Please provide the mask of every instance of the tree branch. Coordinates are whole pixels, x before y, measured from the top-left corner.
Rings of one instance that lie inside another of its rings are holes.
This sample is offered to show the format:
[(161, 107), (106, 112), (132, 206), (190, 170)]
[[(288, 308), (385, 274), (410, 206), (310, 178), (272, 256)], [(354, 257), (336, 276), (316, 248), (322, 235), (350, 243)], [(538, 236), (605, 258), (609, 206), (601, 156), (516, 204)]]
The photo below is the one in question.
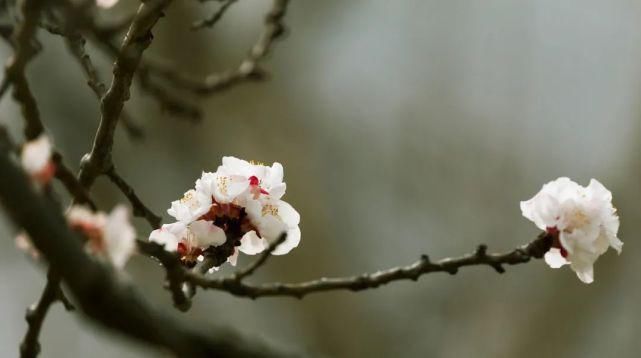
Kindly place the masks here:
[[(85, 44), (86, 40), (78, 33), (72, 33), (64, 35), (65, 41), (70, 52), (77, 61), (84, 73), (87, 79), (87, 83), (99, 100), (101, 100), (106, 91), (105, 86), (100, 80), (97, 71), (85, 49)], [(130, 116), (123, 110), (121, 114), (121, 122), (126, 132), (130, 138), (135, 140), (143, 138), (143, 130), (136, 124), (134, 122)]]
[(28, 308), (25, 318), (28, 324), (28, 329), (20, 346), (20, 352), (21, 358), (32, 358), (37, 356), (40, 352), (41, 348), (38, 339), (45, 317), (51, 305), (57, 301), (61, 301), (67, 310), (73, 310), (74, 308), (60, 289), (60, 276), (50, 269), (47, 278), (47, 283), (38, 302)]
[(153, 229), (157, 229), (160, 227), (162, 220), (159, 216), (153, 213), (141, 200), (137, 195), (134, 190), (123, 178), (119, 176), (114, 167), (113, 166), (105, 173), (109, 178), (120, 190), (127, 198), (130, 202), (133, 210), (133, 214), (138, 217), (143, 217)]
[(43, 129), (37, 105), (26, 78), (25, 71), (27, 65), (35, 53), (32, 42), (36, 32), (39, 17), (45, 2), (40, 0), (22, 0), (20, 8), (22, 15), (22, 20), (14, 29), (15, 52), (8, 62), (5, 69), (5, 75), (7, 79), (13, 86), (13, 95), (17, 102), (19, 102), (22, 113), (26, 121), (25, 131), (25, 135), (28, 140), (34, 139), (42, 133)]
[(80, 181), (85, 187), (90, 187), (96, 177), (107, 172), (112, 165), (111, 160), (114, 132), (125, 102), (129, 99), (132, 79), (141, 59), (142, 54), (152, 41), (151, 29), (162, 15), (163, 11), (172, 0), (149, 0), (141, 4), (131, 24), (114, 65), (112, 85), (103, 98), (101, 104), (101, 120), (96, 134), (91, 152), (85, 155), (81, 164)]
[(475, 252), (456, 258), (447, 258), (434, 262), (430, 261), (427, 255), (423, 255), (418, 261), (406, 266), (393, 268), (377, 272), (348, 277), (326, 278), (298, 283), (272, 283), (257, 285), (246, 284), (233, 276), (220, 278), (209, 278), (190, 272), (185, 272), (185, 280), (197, 286), (204, 288), (225, 291), (237, 296), (253, 298), (268, 296), (289, 296), (301, 298), (308, 294), (334, 290), (343, 290), (358, 291), (375, 288), (398, 280), (416, 280), (423, 275), (436, 272), (446, 272), (455, 275), (461, 267), (485, 265), (492, 267), (499, 273), (505, 272), (504, 265), (514, 265), (529, 262), (531, 258), (541, 258), (549, 249), (552, 243), (552, 237), (544, 232), (537, 239), (530, 243), (506, 253), (496, 254), (489, 254), (485, 245), (480, 245)]
[(193, 23), (192, 28), (193, 30), (202, 28), (207, 27), (211, 28), (222, 18), (231, 5), (238, 0), (223, 0), (223, 1), (219, 8), (210, 17)]
[(151, 71), (156, 75), (160, 76), (174, 85), (201, 95), (206, 95), (218, 92), (247, 81), (255, 81), (264, 79), (267, 75), (258, 65), (268, 54), (276, 40), (281, 37), (285, 29), (283, 22), (289, 0), (274, 0), (271, 9), (265, 18), (265, 24), (263, 32), (246, 57), (237, 68), (206, 76), (204, 80), (201, 80), (202, 76), (195, 78), (190, 77), (177, 72), (170, 66), (164, 66), (146, 62), (145, 66), (152, 67)]

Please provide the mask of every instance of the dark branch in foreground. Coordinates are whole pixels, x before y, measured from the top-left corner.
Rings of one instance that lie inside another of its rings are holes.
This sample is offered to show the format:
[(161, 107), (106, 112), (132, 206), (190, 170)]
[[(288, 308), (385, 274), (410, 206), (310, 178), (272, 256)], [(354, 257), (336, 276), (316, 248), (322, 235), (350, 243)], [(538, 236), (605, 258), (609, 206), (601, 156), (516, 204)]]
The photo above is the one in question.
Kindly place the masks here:
[(79, 237), (69, 229), (63, 216), (58, 207), (35, 192), (26, 176), (11, 160), (7, 151), (0, 151), (0, 200), (6, 211), (17, 226), (24, 228), (29, 235), (38, 251), (46, 258), (68, 286), (76, 301), (86, 316), (108, 328), (125, 335), (156, 346), (165, 347), (181, 357), (257, 357), (280, 356), (255, 343), (249, 343), (227, 330), (205, 330), (191, 322), (173, 319), (161, 311), (154, 309), (138, 295), (134, 287), (121, 281), (110, 269), (88, 256), (84, 249)]
[(531, 258), (541, 258), (549, 249), (552, 243), (552, 238), (545, 233), (541, 233), (537, 239), (530, 243), (506, 253), (487, 253), (486, 245), (480, 245), (475, 252), (456, 258), (447, 258), (433, 262), (424, 254), (418, 261), (406, 266), (393, 268), (377, 272), (348, 277), (332, 278), (326, 278), (298, 283), (273, 283), (254, 285), (245, 283), (233, 276), (220, 278), (207, 278), (189, 271), (185, 273), (185, 280), (199, 287), (225, 291), (237, 296), (256, 298), (266, 296), (290, 296), (301, 298), (308, 294), (325, 291), (338, 290), (358, 291), (375, 288), (398, 280), (416, 280), (421, 276), (429, 273), (442, 272), (456, 274), (461, 267), (485, 265), (492, 267), (499, 273), (505, 272), (504, 265), (514, 265), (529, 262)]

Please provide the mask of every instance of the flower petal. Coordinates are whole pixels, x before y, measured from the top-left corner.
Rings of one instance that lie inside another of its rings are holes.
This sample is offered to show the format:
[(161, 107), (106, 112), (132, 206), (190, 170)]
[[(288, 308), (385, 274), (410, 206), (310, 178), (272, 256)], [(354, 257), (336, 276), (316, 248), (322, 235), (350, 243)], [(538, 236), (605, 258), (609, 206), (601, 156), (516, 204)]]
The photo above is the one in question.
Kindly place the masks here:
[(552, 268), (559, 268), (569, 263), (562, 255), (560, 249), (555, 248), (551, 248), (544, 256), (544, 259), (547, 264)]

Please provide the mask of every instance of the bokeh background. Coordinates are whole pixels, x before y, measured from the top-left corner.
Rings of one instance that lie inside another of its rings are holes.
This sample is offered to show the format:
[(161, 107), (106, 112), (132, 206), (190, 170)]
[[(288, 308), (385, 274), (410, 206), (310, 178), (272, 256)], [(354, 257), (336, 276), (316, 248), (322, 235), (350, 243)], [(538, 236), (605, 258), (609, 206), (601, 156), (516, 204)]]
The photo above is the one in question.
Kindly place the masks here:
[[(136, 89), (126, 107), (145, 130), (147, 139), (137, 144), (120, 131), (116, 138), (115, 163), (145, 201), (168, 220), (165, 210), (190, 187), (202, 170), (215, 170), (223, 154), (285, 165), (288, 199), (301, 213), (302, 243), (291, 254), (275, 258), (252, 281), (292, 281), (358, 273), (409, 263), (425, 253), (435, 258), (464, 254), (482, 243), (499, 252), (530, 241), (537, 235), (536, 227), (521, 216), (518, 202), (534, 195), (545, 182), (566, 175), (585, 185), (594, 176), (611, 189), (622, 220), (620, 235), (625, 244), (622, 256), (609, 252), (596, 263), (596, 283), (584, 286), (569, 269), (553, 271), (540, 261), (512, 267), (502, 276), (485, 267), (465, 268), (456, 276), (436, 274), (362, 293), (340, 292), (311, 295), (304, 299), (268, 298), (253, 301), (217, 292), (199, 292), (190, 313), (174, 313), (201, 324), (233, 327), (245, 335), (309, 355), (336, 357), (605, 357), (637, 357), (641, 344), (637, 336), (641, 328), (640, 250), (636, 240), (641, 229), (641, 105), (641, 2), (629, 0), (453, 1), (292, 1), (286, 19), (290, 30), (264, 65), (273, 73), (269, 82), (243, 85), (210, 97), (190, 98), (205, 108), (205, 121), (196, 125), (161, 113), (153, 100)], [(149, 54), (197, 76), (235, 66), (256, 39), (268, 1), (239, 1), (213, 29), (192, 33), (188, 24), (215, 11), (215, 3), (176, 2), (159, 24)], [(59, 147), (73, 167), (89, 148), (98, 120), (98, 104), (60, 38), (40, 33), (45, 50), (29, 67), (29, 75), (45, 122)], [(0, 262), (0, 356), (16, 356), (25, 327), (24, 308), (38, 298), (44, 283), (44, 270), (12, 246), (15, 229), (0, 214), (0, 235), (5, 238)], [(152, 357), (169, 355), (112, 334), (54, 306), (42, 332), (43, 357)], [(136, 257), (126, 269), (152, 303), (173, 312), (169, 294), (162, 289), (163, 270), (145, 257)], [(15, 105), (7, 96), (0, 105), (0, 122), (9, 125), (19, 139), (22, 121)], [(125, 200), (104, 178), (95, 186), (94, 195), (105, 209)], [(105, 19), (133, 11), (135, 2), (123, 0), (117, 8), (104, 12)], [(109, 75), (109, 60), (92, 50), (106, 80)], [(150, 231), (143, 221), (136, 221), (143, 237)], [(0, 49), (5, 59), (11, 51), (4, 43)]]

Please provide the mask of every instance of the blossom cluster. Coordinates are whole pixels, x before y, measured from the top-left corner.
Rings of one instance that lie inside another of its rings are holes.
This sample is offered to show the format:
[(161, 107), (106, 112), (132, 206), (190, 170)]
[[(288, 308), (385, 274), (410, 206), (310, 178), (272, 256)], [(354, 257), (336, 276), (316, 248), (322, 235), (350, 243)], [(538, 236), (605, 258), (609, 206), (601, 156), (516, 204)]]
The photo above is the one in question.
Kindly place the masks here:
[(151, 232), (149, 240), (164, 245), (165, 249), (179, 254), (183, 263), (191, 267), (207, 253), (224, 244), (233, 246), (226, 261), (235, 266), (239, 251), (248, 255), (254, 255), (264, 251), (283, 234), (287, 234), (285, 240), (271, 252), (275, 255), (284, 255), (299, 245), (301, 234), (299, 227), (300, 216), (292, 206), (281, 199), (285, 193), (286, 185), (283, 181), (283, 166), (279, 163), (275, 163), (271, 166), (266, 166), (260, 163), (250, 162), (233, 157), (224, 157), (216, 172), (203, 172), (201, 176), (195, 183), (195, 187), (187, 191), (182, 199), (174, 201), (166, 212), (177, 220)]
[(586, 283), (591, 283), (594, 277), (593, 268), (595, 261), (611, 247), (620, 254), (623, 244), (618, 238), (619, 219), (612, 203), (612, 194), (599, 181), (592, 179), (586, 188), (565, 177), (561, 177), (544, 185), (542, 189), (530, 200), (521, 202), (522, 214), (554, 238), (551, 249), (544, 256), (546, 263), (553, 268), (558, 268), (568, 264), (576, 273), (579, 279)]

